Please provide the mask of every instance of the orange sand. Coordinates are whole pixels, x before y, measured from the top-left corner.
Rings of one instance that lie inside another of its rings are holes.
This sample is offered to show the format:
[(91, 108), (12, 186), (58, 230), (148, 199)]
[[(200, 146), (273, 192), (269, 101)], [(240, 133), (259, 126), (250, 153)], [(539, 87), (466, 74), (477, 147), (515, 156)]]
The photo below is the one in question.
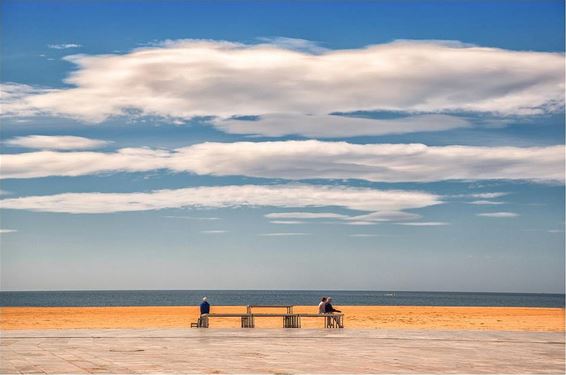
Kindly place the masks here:
[[(438, 329), (537, 331), (554, 331), (559, 332), (565, 330), (565, 308), (482, 307), (384, 306), (336, 306), (345, 313), (345, 328), (377, 328)], [(163, 307), (0, 307), (0, 329), (46, 329), (69, 328), (175, 328), (190, 327), (190, 322), (195, 322), (198, 316), (198, 307), (167, 306)], [(239, 327), (239, 318), (211, 318), (210, 327)], [(282, 326), (281, 318), (256, 318), (256, 327), (277, 328)], [(222, 313), (244, 313), (246, 308), (240, 306), (213, 306), (213, 312)], [(321, 328), (323, 323), (321, 318), (303, 318), (302, 323), (303, 328)], [(317, 308), (312, 306), (296, 306), (294, 312), (315, 313)], [(278, 312), (271, 310), (253, 310), (259, 312)]]

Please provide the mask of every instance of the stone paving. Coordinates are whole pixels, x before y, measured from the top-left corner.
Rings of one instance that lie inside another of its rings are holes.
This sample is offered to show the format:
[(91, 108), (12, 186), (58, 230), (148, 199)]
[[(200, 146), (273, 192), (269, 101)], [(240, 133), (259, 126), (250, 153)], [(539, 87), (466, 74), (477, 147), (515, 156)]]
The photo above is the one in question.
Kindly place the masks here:
[(95, 373), (354, 373), (549, 373), (563, 374), (565, 370), (564, 333), (479, 331), (340, 330), (290, 329), (108, 329), (100, 330), (70, 329), (66, 330), (40, 330), (2, 331), (0, 373), (47, 373), (70, 374)]

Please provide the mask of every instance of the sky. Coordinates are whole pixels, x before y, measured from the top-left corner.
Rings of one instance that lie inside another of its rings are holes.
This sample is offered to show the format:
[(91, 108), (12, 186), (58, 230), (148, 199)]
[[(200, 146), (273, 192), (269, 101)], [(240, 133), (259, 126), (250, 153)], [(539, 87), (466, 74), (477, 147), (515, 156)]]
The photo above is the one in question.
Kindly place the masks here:
[(382, 290), (547, 293), (564, 293), (565, 262), (564, 219), (564, 3), (560, 1), (212, 1), (7, 1), (2, 1), (1, 86), (2, 91), (0, 189), (1, 290), (212, 289)]

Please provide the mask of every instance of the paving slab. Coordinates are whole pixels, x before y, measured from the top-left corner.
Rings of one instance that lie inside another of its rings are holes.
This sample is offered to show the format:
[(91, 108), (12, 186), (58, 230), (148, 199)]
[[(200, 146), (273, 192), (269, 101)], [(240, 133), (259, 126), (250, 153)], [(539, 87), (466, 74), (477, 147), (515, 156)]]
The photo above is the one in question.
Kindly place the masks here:
[(335, 330), (301, 329), (67, 329), (63, 330), (10, 330), (1, 332), (0, 349), (0, 370), (1, 374), (24, 373), (71, 374), (88, 373), (318, 373), (322, 374), (335, 373), (498, 373), (540, 373), (563, 374), (565, 370), (565, 346), (564, 333), (534, 332), (403, 330), (361, 330), (347, 329)]

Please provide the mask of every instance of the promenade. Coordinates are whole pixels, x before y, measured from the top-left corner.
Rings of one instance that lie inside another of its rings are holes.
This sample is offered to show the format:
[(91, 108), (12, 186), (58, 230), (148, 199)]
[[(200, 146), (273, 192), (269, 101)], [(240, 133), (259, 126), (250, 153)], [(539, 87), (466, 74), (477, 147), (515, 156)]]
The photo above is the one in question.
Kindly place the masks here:
[(564, 373), (564, 333), (544, 332), (402, 330), (361, 330), (355, 329), (333, 330), (310, 329), (68, 329), (46, 330), (2, 330), (0, 372), (4, 374), (19, 373), (294, 373), (554, 373)]

